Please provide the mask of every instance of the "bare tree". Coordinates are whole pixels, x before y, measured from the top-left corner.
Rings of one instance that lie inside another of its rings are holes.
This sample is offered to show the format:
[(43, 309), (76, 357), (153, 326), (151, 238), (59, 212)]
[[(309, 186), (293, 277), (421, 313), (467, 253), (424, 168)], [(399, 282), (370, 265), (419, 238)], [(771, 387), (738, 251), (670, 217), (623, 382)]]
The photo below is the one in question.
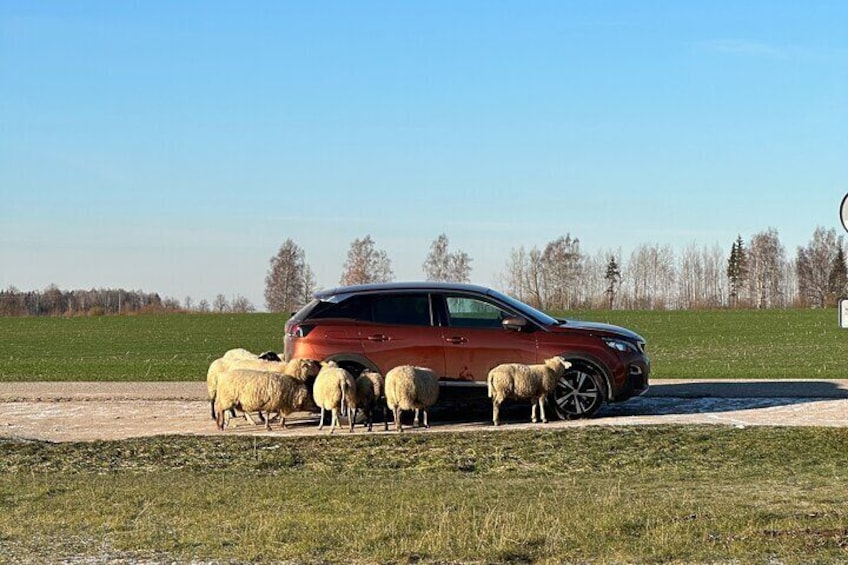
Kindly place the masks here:
[(237, 295), (233, 300), (231, 306), (231, 311), (234, 313), (247, 313), (254, 312), (255, 308), (251, 302), (247, 298), (240, 295)]
[(230, 309), (229, 303), (225, 295), (219, 293), (215, 298), (212, 305), (213, 311), (217, 313), (221, 313), (229, 311)]
[(184, 302), (184, 306), (185, 310), (190, 311), (192, 311), (194, 306), (193, 300), (191, 296), (190, 295), (185, 297)]
[(466, 283), (470, 281), (471, 259), (465, 251), (448, 252), (449, 241), (446, 234), (441, 234), (431, 244), (429, 252), (422, 266), (426, 281), (446, 281)]
[(287, 239), (281, 246), (278, 252), (270, 260), (270, 265), (265, 280), (265, 299), (267, 309), (272, 312), (293, 312), (309, 300), (314, 289), (314, 274), (305, 259), (305, 252), (291, 239)]
[(346, 261), (343, 267), (343, 272), (340, 282), (343, 286), (359, 284), (386, 282), (393, 280), (394, 276), (391, 267), (391, 262), (385, 251), (375, 249), (374, 242), (369, 234), (362, 239), (355, 239), (351, 244)]
[(202, 313), (206, 313), (210, 312), (211, 308), (208, 301), (205, 299), (201, 299), (198, 304), (197, 309), (197, 311)]
[(673, 250), (668, 246), (641, 244), (631, 254), (626, 271), (628, 276), (627, 280), (629, 304), (630, 308), (643, 309), (666, 309), (672, 305), (672, 292), (676, 279), (676, 272)]
[(577, 291), (583, 267), (583, 256), (580, 251), (580, 243), (578, 238), (571, 239), (570, 233), (547, 244), (541, 256), (543, 293), (545, 298), (544, 304), (546, 308), (561, 309), (570, 309), (576, 305)]
[(507, 261), (505, 272), (501, 276), (501, 287), (506, 293), (526, 302), (527, 296), (525, 292), (525, 284), (527, 264), (527, 254), (523, 246), (517, 249), (513, 248)]
[(785, 267), (786, 263), (785, 250), (779, 238), (778, 231), (772, 227), (767, 230), (754, 235), (749, 246), (748, 260), (749, 276), (749, 294), (751, 302), (757, 308), (784, 307), (788, 302), (785, 286)]
[(837, 237), (836, 230), (832, 228), (827, 230), (819, 225), (815, 230), (811, 241), (804, 247), (798, 247), (796, 263), (799, 290), (802, 300), (808, 305), (822, 307), (828, 305), (831, 288), (831, 276), (837, 257), (843, 246), (843, 240), (842, 236)]

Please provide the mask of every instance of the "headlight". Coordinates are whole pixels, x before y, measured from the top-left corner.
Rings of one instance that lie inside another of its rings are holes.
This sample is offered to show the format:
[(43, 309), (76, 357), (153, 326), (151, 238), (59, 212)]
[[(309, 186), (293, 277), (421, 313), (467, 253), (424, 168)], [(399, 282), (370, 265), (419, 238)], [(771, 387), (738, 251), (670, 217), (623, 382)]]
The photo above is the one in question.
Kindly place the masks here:
[(627, 341), (612, 339), (603, 339), (607, 346), (620, 352), (625, 352), (629, 351), (634, 352), (638, 352), (637, 347), (632, 343)]

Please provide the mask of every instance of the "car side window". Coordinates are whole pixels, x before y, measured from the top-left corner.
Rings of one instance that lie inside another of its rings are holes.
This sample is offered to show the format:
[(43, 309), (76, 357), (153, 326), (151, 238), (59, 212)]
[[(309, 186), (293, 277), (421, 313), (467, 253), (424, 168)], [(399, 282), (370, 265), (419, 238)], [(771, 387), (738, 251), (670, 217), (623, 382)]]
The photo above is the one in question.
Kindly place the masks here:
[(502, 328), (502, 320), (511, 314), (488, 302), (468, 297), (448, 296), (446, 302), (449, 318), (450, 327), (469, 328)]
[(429, 294), (399, 294), (382, 296), (374, 298), (372, 304), (372, 320), (376, 323), (424, 326), (432, 326), (432, 321)]

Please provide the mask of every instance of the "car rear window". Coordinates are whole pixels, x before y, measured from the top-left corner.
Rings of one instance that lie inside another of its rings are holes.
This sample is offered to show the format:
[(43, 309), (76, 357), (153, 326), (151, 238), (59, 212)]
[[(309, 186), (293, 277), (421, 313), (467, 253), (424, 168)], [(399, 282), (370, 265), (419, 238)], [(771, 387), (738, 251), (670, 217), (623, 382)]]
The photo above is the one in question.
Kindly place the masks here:
[(308, 316), (309, 319), (335, 318), (358, 320), (371, 318), (367, 307), (369, 302), (365, 297), (359, 296), (354, 296), (338, 303), (322, 302), (316, 306)]

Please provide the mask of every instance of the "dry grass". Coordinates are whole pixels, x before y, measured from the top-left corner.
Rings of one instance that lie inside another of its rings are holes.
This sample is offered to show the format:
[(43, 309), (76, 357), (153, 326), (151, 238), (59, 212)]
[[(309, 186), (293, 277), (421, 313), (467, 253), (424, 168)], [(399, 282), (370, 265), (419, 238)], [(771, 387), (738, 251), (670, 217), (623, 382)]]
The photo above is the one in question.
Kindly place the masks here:
[(177, 437), (87, 444), (0, 443), (0, 551), (6, 560), (59, 561), (66, 557), (167, 561), (423, 562), (714, 562), (718, 561), (798, 563), (848, 561), (848, 519), (843, 502), (848, 482), (848, 431), (839, 429), (734, 429), (709, 426), (480, 433), (273, 439)]

